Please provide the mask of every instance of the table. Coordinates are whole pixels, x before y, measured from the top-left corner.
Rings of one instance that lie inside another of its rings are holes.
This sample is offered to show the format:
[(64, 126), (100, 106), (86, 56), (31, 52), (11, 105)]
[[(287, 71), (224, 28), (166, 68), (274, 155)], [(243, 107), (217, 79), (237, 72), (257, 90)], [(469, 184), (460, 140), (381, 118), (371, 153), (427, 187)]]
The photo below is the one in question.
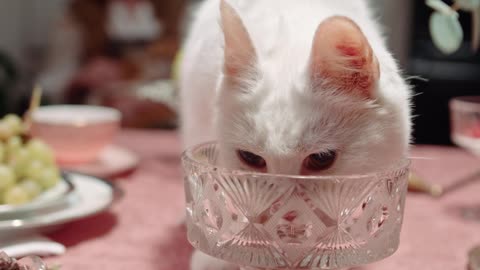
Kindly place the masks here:
[[(62, 264), (65, 270), (105, 269), (126, 270), (187, 270), (192, 249), (186, 239), (184, 226), (180, 222), (184, 213), (183, 204), (184, 200), (180, 166), (180, 143), (175, 131), (157, 131), (123, 130), (115, 143), (133, 150), (141, 157), (141, 163), (137, 170), (130, 175), (114, 180), (126, 193), (124, 197), (107, 212), (87, 219), (72, 223), (49, 236), (66, 245), (68, 250), (65, 255), (45, 259), (50, 264)], [(414, 270), (465, 269), (468, 249), (480, 243), (480, 221), (471, 220), (462, 216), (463, 211), (480, 205), (480, 180), (449, 193), (438, 199), (422, 194), (409, 194), (407, 199), (400, 248), (393, 256), (375, 264), (354, 268), (358, 270)], [(477, 159), (458, 148), (434, 146), (415, 146), (412, 151), (413, 167), (417, 174), (430, 181), (445, 185), (455, 182), (479, 168)]]

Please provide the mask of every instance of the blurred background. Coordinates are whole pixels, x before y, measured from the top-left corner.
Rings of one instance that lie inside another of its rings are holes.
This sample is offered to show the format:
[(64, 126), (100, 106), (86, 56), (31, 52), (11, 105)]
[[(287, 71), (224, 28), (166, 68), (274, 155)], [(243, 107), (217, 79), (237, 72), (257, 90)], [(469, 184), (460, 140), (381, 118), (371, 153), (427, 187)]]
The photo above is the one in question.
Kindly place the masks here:
[[(43, 86), (45, 95), (42, 103), (96, 104), (114, 107), (121, 110), (124, 116), (123, 126), (138, 128), (175, 128), (177, 124), (176, 118), (177, 95), (175, 76), (175, 61), (192, 14), (201, 0), (25, 0), (5, 1), (0, 1), (0, 94), (0, 115), (10, 112), (21, 113), (26, 109), (33, 84), (38, 83)], [(428, 29), (428, 21), (432, 10), (421, 1), (372, 0), (378, 17), (384, 25), (389, 44), (407, 76), (421, 76), (429, 81), (410, 80), (415, 92), (415, 143), (450, 144), (448, 100), (455, 96), (477, 94), (480, 88), (480, 56), (470, 51), (470, 13), (461, 14), (461, 22), (466, 34), (463, 47), (454, 54), (447, 56), (442, 54), (433, 46)]]

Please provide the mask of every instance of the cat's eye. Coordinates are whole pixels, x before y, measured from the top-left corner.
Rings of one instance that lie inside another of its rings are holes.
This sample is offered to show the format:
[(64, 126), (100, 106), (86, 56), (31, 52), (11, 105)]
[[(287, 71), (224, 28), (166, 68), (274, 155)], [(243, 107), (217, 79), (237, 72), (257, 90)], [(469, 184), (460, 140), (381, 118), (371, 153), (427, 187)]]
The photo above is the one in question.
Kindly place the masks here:
[(327, 151), (319, 153), (312, 154), (307, 157), (304, 161), (304, 165), (303, 165), (307, 170), (312, 171), (320, 171), (328, 169), (333, 165), (336, 159), (337, 155), (336, 151), (332, 150)]
[(250, 152), (241, 150), (237, 150), (237, 154), (240, 160), (245, 164), (250, 167), (257, 169), (262, 169), (266, 167), (266, 162), (262, 157)]

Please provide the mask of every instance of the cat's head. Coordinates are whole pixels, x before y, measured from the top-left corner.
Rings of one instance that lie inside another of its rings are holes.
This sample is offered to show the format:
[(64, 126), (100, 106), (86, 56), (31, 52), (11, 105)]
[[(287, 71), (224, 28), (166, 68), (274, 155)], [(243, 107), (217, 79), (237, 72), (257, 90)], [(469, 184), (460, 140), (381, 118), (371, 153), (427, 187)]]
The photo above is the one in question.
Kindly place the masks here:
[[(277, 62), (260, 58), (249, 34), (241, 19), (234, 9), (224, 1), (221, 1), (221, 21), (225, 39), (223, 77), (219, 87), (217, 129), (220, 146), (221, 165), (231, 168), (283, 174), (340, 174), (368, 172), (391, 165), (406, 155), (409, 137), (408, 112), (400, 107), (406, 106), (405, 101), (390, 102), (380, 94), (382, 87), (406, 87), (402, 80), (381, 82), (381, 70), (377, 59), (366, 37), (353, 21), (344, 17), (332, 17), (325, 20), (319, 25), (312, 41), (308, 60), (299, 68), (279, 67)], [(295, 57), (295, 55), (285, 55), (282, 57)]]

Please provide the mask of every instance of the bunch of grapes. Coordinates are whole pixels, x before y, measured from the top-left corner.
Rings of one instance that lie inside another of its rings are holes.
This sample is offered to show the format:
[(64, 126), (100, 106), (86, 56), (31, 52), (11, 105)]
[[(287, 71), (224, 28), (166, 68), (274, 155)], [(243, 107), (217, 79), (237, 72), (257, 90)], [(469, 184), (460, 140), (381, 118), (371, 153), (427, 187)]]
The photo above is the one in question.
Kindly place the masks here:
[(38, 197), (43, 192), (56, 185), (60, 179), (60, 172), (56, 165), (52, 150), (44, 143), (37, 139), (29, 139), (25, 134), (25, 126), (20, 117), (16, 115), (6, 115), (0, 122), (0, 204), (17, 205), (27, 203)]

